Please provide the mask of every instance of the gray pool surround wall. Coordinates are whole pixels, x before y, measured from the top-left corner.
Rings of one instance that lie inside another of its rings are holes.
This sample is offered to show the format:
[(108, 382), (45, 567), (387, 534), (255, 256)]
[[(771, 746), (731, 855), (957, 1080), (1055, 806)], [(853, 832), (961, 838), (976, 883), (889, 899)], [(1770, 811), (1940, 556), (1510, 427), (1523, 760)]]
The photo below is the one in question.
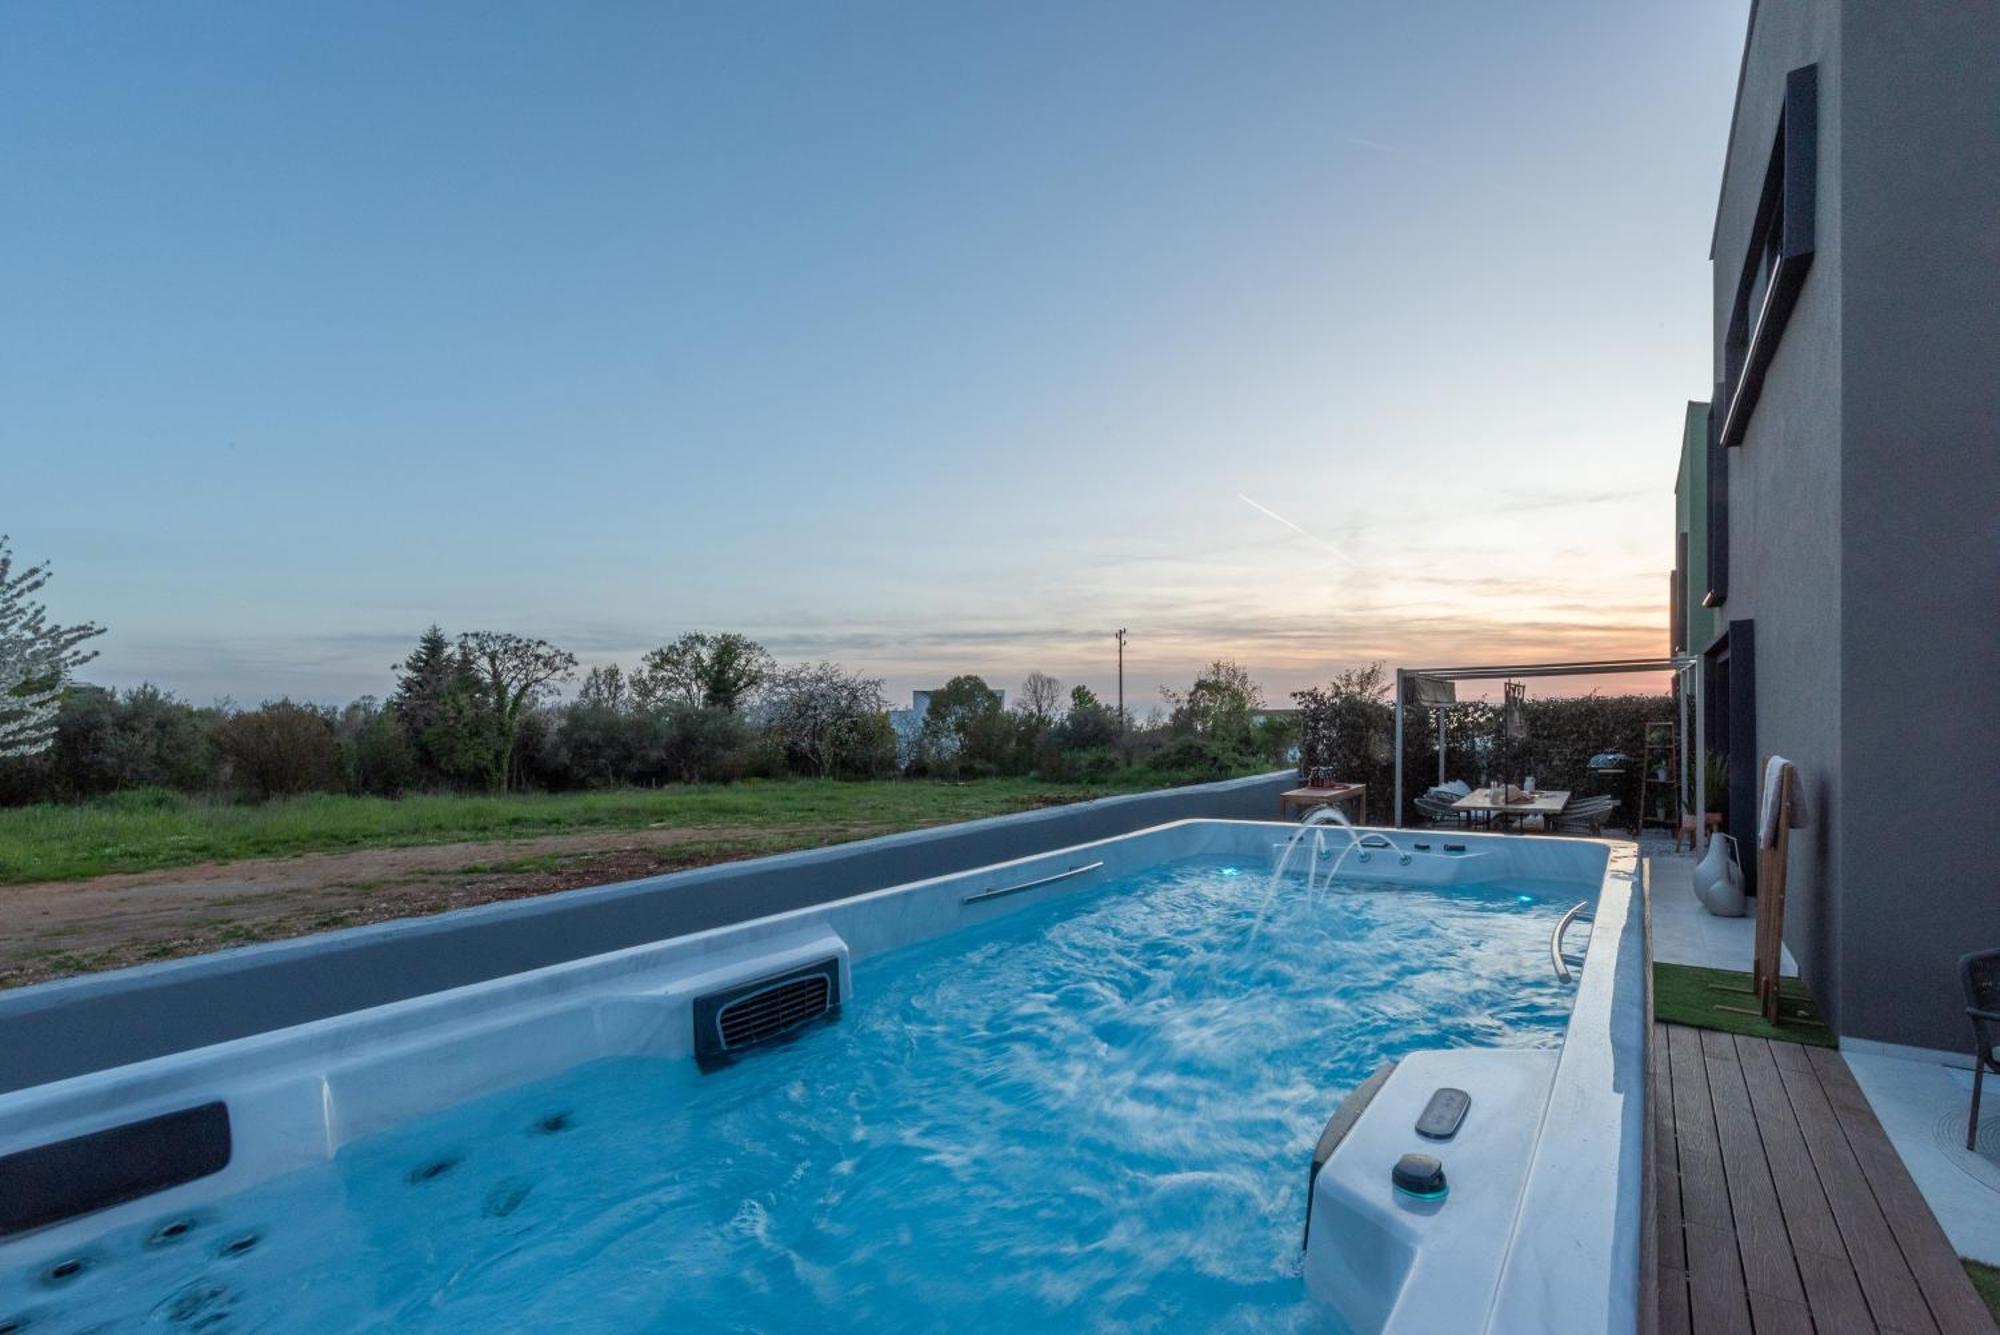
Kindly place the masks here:
[(1280, 793), (1297, 779), (1286, 771), (1245, 779), (1116, 797), (653, 877), (636, 881), (257, 946), (0, 993), (0, 1093), (589, 956), (1189, 818), (1270, 819)]

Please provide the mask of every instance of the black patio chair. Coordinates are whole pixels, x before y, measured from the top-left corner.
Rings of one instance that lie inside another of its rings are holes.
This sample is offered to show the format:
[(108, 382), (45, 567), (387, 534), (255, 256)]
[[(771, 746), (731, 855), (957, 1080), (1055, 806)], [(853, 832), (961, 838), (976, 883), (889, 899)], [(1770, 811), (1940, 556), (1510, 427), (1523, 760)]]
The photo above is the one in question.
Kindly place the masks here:
[(1966, 1148), (1976, 1151), (1983, 1077), (1989, 1071), (2000, 1075), (2000, 948), (1966, 954), (1961, 960), (1960, 969), (1967, 1010), (1975, 1033), (1974, 1080)]

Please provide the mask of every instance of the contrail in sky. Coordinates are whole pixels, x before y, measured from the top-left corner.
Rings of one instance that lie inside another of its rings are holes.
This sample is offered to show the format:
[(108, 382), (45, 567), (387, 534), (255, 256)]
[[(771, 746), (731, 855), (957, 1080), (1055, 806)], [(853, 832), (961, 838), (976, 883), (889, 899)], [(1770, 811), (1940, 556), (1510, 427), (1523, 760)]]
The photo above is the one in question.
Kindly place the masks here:
[(1238, 493), (1239, 499), (1265, 515), (1294, 531), (1350, 565), (1358, 564), (1339, 548), (1307, 530), (1291, 520), (1242, 493)]

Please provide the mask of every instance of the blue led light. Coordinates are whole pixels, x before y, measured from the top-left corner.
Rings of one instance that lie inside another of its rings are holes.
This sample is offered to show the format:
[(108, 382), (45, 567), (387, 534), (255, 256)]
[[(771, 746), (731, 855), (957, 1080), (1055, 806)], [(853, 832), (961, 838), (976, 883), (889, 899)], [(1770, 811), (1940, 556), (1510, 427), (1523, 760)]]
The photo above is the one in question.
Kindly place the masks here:
[(1222, 875), (1232, 877), (1240, 875), (1240, 869), (1233, 867), (1225, 867), (1222, 871)]
[(1520, 894), (1516, 896), (1518, 904), (1529, 905), (1536, 903), (1536, 899), (1533, 895), (1527, 894)]

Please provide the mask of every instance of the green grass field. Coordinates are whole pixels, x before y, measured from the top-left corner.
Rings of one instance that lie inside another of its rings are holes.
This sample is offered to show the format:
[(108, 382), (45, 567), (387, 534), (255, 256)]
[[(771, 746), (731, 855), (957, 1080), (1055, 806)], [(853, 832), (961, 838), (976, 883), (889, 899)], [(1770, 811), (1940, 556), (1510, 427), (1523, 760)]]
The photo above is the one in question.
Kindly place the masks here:
[(425, 795), (395, 799), (318, 795), (254, 805), (202, 802), (155, 791), (123, 794), (82, 805), (41, 805), (0, 810), (0, 884), (83, 879), (101, 874), (316, 852), (528, 837), (537, 835), (657, 827), (779, 830), (802, 827), (870, 834), (966, 820), (1162, 786), (1160, 776), (1134, 770), (1106, 784), (1065, 785), (1026, 779), (995, 779), (970, 782), (779, 780), (579, 793), (487, 796)]

